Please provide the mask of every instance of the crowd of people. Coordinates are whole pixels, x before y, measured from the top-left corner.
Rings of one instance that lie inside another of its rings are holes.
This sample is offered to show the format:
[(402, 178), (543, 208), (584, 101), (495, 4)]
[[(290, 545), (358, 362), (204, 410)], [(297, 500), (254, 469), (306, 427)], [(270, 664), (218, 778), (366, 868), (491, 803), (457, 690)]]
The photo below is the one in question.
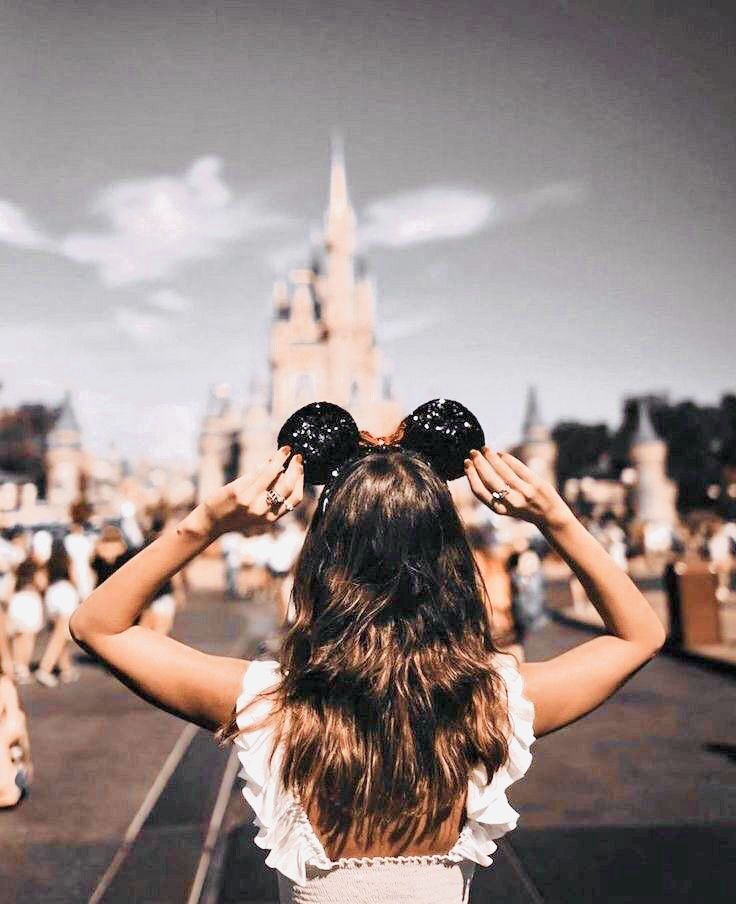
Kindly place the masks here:
[[(32, 530), (17, 526), (0, 534), (0, 807), (15, 806), (27, 791), (32, 773), (29, 735), (25, 714), (16, 686), (36, 683), (46, 688), (77, 682), (80, 678), (69, 628), (70, 618), (82, 600), (119, 568), (145, 544), (151, 542), (165, 526), (165, 517), (158, 515), (149, 518), (146, 533), (130, 511), (116, 523), (107, 523), (94, 529), (83, 519), (73, 519), (69, 526), (53, 525)], [(160, 633), (170, 634), (177, 608), (184, 603), (183, 577), (177, 575), (163, 585), (140, 617), (140, 623)]]

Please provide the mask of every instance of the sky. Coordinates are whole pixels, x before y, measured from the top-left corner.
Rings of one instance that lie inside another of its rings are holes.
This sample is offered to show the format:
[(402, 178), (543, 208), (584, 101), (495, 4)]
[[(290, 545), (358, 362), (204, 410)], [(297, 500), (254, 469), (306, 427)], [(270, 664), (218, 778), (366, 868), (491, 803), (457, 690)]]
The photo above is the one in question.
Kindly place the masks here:
[(555, 2), (311, 2), (143, 2), (6, 0), (0, 10), (0, 402), (55, 401), (71, 390), (88, 446), (103, 453), (112, 442), (125, 456), (195, 457), (197, 429), (210, 385), (226, 381), (243, 401), (252, 376), (265, 376), (272, 282), (299, 262), (319, 229), (327, 195), (330, 134), (337, 128), (344, 138), (350, 193), (359, 216), (362, 244), (378, 294), (379, 341), (390, 363), (396, 394), (407, 410), (436, 395), (460, 399), (479, 416), (489, 441), (503, 446), (518, 437), (527, 387), (536, 384), (545, 420), (574, 419), (618, 425), (624, 395), (655, 392), (712, 403), (735, 388), (736, 308), (736, 77), (734, 16), (727, 3)]

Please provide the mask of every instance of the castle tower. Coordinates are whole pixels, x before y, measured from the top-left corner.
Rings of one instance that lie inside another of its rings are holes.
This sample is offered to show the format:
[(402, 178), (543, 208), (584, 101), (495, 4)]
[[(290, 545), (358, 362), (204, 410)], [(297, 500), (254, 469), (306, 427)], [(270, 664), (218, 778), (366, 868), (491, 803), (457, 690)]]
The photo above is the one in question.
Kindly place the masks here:
[(240, 436), (240, 456), (239, 469), (240, 475), (252, 474), (262, 465), (275, 450), (274, 430), (279, 428), (274, 428), (269, 410), (267, 393), (265, 385), (260, 379), (252, 378), (250, 387), (249, 398), (244, 411), (243, 424)]
[(84, 473), (84, 455), (81, 442), (81, 430), (72, 403), (71, 396), (68, 391), (63, 398), (55, 424), (48, 435), (46, 459), (47, 467), (47, 502), (63, 516), (67, 516), (70, 506), (79, 499), (83, 489)]
[(328, 396), (331, 401), (349, 408), (357, 402), (354, 381), (356, 367), (353, 345), (355, 322), (355, 283), (356, 217), (349, 196), (343, 147), (339, 138), (335, 135), (332, 139), (329, 198), (324, 220), (325, 230), (326, 272), (323, 283), (323, 300), (322, 315), (326, 329)]
[(556, 474), (557, 446), (551, 435), (549, 429), (542, 419), (536, 389), (533, 385), (528, 389), (525, 413), (522, 429), (522, 440), (517, 449), (518, 457), (533, 471), (556, 486)]
[(199, 498), (224, 482), (228, 444), (239, 452), (238, 473), (246, 473), (271, 453), (279, 426), (297, 409), (313, 401), (328, 400), (350, 409), (361, 428), (381, 436), (394, 430), (403, 413), (392, 394), (389, 380), (381, 390), (382, 357), (375, 341), (376, 309), (374, 287), (361, 258), (356, 257), (357, 229), (356, 217), (349, 195), (344, 155), (341, 142), (333, 138), (331, 149), (329, 195), (322, 231), (311, 238), (312, 251), (308, 265), (291, 271), (287, 279), (275, 282), (272, 303), (273, 317), (270, 340), (270, 386), (253, 385), (241, 422), (234, 427), (211, 400), (200, 438)]
[(197, 499), (199, 503), (226, 482), (233, 438), (237, 425), (233, 413), (229, 390), (226, 384), (221, 384), (211, 389), (210, 395), (200, 436), (199, 451), (199, 464), (197, 484)]
[(629, 455), (637, 473), (637, 480), (635, 490), (635, 502), (637, 517), (641, 523), (674, 525), (677, 520), (675, 504), (676, 496), (676, 486), (667, 476), (666, 468), (667, 456), (667, 445), (657, 434), (651, 420), (649, 406), (645, 398), (638, 401), (638, 425), (630, 446)]

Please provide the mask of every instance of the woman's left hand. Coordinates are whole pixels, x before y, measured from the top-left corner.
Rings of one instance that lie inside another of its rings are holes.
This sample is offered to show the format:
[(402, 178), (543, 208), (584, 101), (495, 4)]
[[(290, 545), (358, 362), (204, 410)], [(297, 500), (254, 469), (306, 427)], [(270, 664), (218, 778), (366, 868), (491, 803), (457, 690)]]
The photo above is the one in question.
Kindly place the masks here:
[[(295, 508), (302, 501), (304, 480), (302, 455), (294, 455), (285, 471), (284, 466), (291, 452), (290, 447), (282, 447), (253, 475), (243, 476), (224, 486), (208, 497), (184, 519), (181, 526), (196, 533), (205, 533), (214, 537), (232, 531), (248, 534), (264, 528)], [(275, 500), (269, 500), (269, 494), (273, 494)]]

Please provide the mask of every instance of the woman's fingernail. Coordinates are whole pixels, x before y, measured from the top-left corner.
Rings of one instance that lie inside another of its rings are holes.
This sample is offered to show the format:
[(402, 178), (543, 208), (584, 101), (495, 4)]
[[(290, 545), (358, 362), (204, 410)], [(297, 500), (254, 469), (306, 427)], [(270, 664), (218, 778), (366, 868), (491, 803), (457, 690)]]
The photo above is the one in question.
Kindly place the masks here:
[(481, 450), (483, 454), (487, 454), (486, 453), (491, 451), (490, 447), (488, 445), (484, 445)]
[(291, 453), (291, 447), (288, 445), (281, 447), (279, 451), (282, 455), (287, 456)]
[(301, 453), (296, 453), (298, 454), (294, 457), (300, 466), (303, 466), (303, 457)]
[(470, 459), (465, 459), (464, 462), (464, 466), (467, 470), (470, 467), (472, 463)]
[(470, 454), (472, 458), (477, 457), (480, 453), (475, 449), (471, 449)]

